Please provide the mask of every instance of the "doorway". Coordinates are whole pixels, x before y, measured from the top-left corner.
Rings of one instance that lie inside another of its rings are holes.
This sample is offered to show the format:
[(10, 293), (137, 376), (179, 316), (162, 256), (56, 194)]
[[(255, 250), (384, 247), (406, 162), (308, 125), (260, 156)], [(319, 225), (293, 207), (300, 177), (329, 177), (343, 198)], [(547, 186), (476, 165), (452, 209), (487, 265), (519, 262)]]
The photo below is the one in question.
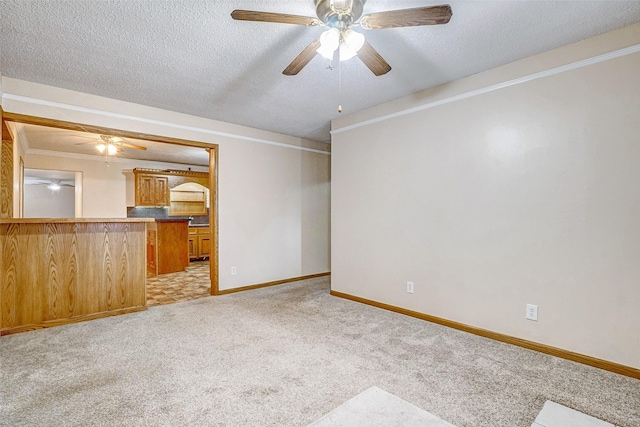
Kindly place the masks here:
[(22, 180), (23, 190), (22, 198), (23, 204), (23, 210), (22, 217), (27, 218), (74, 218), (81, 217), (82, 203), (81, 193), (82, 177), (82, 172), (41, 169), (33, 169), (25, 168)]
[(219, 295), (218, 266), (218, 211), (217, 194), (218, 182), (217, 178), (218, 164), (218, 145), (208, 143), (134, 132), (110, 128), (80, 124), (12, 113), (3, 112), (2, 119), (3, 123), (17, 123), (37, 125), (80, 132), (92, 133), (102, 135), (112, 135), (117, 137), (134, 139), (178, 146), (199, 148), (207, 151), (209, 159), (209, 193), (210, 204), (209, 215), (211, 251), (208, 269), (208, 273), (210, 284), (210, 295)]

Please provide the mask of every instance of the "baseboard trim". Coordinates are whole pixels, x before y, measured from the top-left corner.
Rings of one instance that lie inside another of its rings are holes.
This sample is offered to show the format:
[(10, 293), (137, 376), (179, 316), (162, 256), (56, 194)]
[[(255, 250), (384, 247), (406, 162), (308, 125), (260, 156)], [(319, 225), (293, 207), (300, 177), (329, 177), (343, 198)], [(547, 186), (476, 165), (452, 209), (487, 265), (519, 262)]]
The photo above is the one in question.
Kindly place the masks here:
[(434, 316), (367, 299), (337, 291), (331, 290), (330, 295), (402, 314), (448, 327), (517, 346), (576, 362), (608, 371), (636, 379), (640, 379), (640, 369), (635, 368), (554, 347), (480, 328)]
[(222, 290), (218, 291), (217, 295), (222, 295), (251, 290), (267, 287), (288, 283), (309, 279), (328, 276), (332, 273), (328, 272), (325, 272), (309, 275), (296, 277), (275, 281), (252, 285), (245, 286), (241, 287)]
[(81, 322), (125, 314), (147, 310), (147, 306), (140, 306), (95, 313), (86, 315), (76, 316), (70, 318), (50, 320), (36, 324), (22, 325), (14, 327), (5, 328), (0, 330), (0, 336), (1, 336), (30, 331)]

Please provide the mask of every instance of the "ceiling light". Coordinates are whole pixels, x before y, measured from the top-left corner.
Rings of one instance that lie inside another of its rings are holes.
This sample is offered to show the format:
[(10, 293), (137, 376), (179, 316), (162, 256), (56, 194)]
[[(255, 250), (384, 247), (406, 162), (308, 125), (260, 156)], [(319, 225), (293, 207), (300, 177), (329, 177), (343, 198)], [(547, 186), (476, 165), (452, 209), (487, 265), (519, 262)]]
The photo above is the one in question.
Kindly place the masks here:
[(112, 144), (108, 144), (107, 147), (107, 151), (108, 155), (115, 155), (117, 152), (117, 148), (116, 146)]
[(340, 31), (336, 28), (332, 28), (322, 33), (320, 37), (320, 42), (321, 46), (317, 49), (317, 53), (332, 61), (335, 50), (339, 48), (340, 42)]
[(103, 153), (107, 147), (105, 144), (101, 143), (97, 145), (96, 146), (97, 150), (101, 153)]
[(60, 190), (61, 187), (60, 187), (59, 183), (55, 182), (51, 182), (47, 187), (49, 189), (53, 191), (57, 191)]
[(350, 29), (346, 29), (342, 34), (342, 39), (340, 45), (340, 61), (347, 60), (355, 56), (362, 47), (364, 43), (365, 39), (364, 35), (360, 33), (354, 31)]
[(339, 57), (340, 61), (348, 60), (354, 57), (364, 44), (365, 38), (363, 34), (354, 31), (350, 29), (345, 30), (341, 32), (336, 28), (332, 28), (322, 33), (320, 40), (321, 47), (317, 49), (317, 53), (330, 60), (333, 60), (334, 52), (339, 48)]

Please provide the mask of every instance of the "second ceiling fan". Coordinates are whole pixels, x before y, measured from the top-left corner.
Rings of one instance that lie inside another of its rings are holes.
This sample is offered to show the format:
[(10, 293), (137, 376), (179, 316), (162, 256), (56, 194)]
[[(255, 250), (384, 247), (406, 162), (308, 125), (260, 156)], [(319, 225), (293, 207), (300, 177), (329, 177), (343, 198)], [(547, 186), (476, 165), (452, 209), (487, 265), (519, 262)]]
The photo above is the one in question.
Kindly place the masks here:
[(230, 15), (236, 20), (281, 23), (308, 26), (325, 26), (330, 27), (320, 37), (309, 44), (289, 65), (282, 73), (286, 75), (296, 75), (318, 54), (330, 59), (339, 54), (339, 60), (344, 60), (356, 56), (377, 76), (383, 75), (390, 71), (391, 67), (373, 47), (365, 40), (364, 35), (351, 29), (358, 26), (364, 30), (445, 24), (451, 19), (452, 11), (449, 5), (430, 6), (373, 13), (362, 16), (365, 0), (315, 0), (317, 18), (288, 14), (242, 10), (234, 10)]

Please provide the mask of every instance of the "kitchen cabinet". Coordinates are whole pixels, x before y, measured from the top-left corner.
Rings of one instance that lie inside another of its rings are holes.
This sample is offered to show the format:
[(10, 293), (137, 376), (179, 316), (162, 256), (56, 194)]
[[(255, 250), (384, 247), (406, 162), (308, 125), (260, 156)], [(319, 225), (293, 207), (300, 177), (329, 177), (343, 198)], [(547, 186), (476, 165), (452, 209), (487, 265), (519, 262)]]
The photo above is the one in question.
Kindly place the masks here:
[(210, 227), (206, 226), (207, 227), (189, 227), (188, 240), (188, 250), (190, 259), (209, 258), (211, 250), (210, 231)]
[(158, 207), (167, 206), (169, 205), (169, 182), (168, 177), (144, 173), (137, 173), (134, 169), (135, 179), (135, 202), (136, 206)]
[(169, 207), (169, 216), (177, 216), (201, 215), (206, 214), (209, 176), (208, 172), (189, 171), (168, 169), (160, 170), (137, 168), (132, 170), (134, 175), (134, 199), (135, 206), (144, 207)]
[(190, 182), (182, 184), (170, 189), (170, 195), (169, 216), (184, 216), (207, 215), (207, 205), (206, 205), (208, 189), (200, 184)]
[(147, 271), (154, 275), (176, 272), (185, 270), (189, 262), (189, 255), (187, 242), (188, 230), (188, 222), (185, 220), (161, 220), (149, 225), (149, 229), (147, 235)]
[(147, 270), (156, 274), (157, 264), (156, 266), (157, 252), (157, 233), (155, 229), (153, 230), (147, 230)]

